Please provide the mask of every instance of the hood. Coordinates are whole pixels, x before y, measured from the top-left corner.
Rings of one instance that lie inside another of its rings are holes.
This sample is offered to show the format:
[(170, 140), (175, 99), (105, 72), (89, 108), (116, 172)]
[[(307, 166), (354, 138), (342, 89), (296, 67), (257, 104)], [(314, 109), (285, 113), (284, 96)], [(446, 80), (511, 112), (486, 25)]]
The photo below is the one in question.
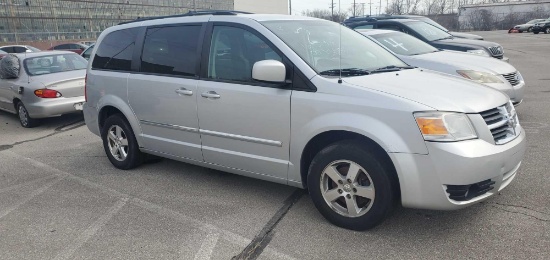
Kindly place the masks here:
[(461, 47), (468, 47), (474, 49), (480, 49), (480, 47), (487, 49), (487, 48), (491, 47), (500, 46), (500, 45), (494, 42), (486, 41), (473, 40), (469, 39), (455, 38), (451, 38), (453, 39), (445, 39), (441, 40), (433, 41), (433, 43), (438, 44), (454, 46)]
[(510, 100), (504, 93), (478, 83), (457, 77), (431, 71), (423, 71), (419, 69), (410, 69), (397, 72), (389, 72), (356, 77), (344, 78), (344, 82), (352, 85), (390, 94), (420, 103), (433, 108), (434, 110), (470, 113), (477, 113), (491, 109), (504, 104)]
[(448, 32), (452, 35), (457, 38), (462, 38), (476, 40), (484, 40), (484, 38), (483, 37), (478, 35), (465, 33), (455, 32)]
[[(453, 51), (441, 51), (437, 52), (411, 56), (407, 57), (412, 61), (417, 60), (428, 61), (435, 64), (433, 65), (442, 64), (455, 66), (457, 70), (473, 70), (487, 72), (494, 74), (506, 74), (516, 72), (516, 68), (508, 63), (501, 60), (490, 57), (486, 57), (470, 53)], [(436, 67), (428, 69), (433, 69), (439, 71)], [(414, 63), (409, 65), (417, 66)]]

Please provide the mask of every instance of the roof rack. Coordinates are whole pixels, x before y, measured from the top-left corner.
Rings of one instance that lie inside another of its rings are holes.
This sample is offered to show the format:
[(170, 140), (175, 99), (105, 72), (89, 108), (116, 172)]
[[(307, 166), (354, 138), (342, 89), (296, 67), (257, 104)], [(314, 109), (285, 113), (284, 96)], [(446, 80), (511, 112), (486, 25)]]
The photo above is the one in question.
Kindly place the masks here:
[(137, 22), (152, 20), (162, 19), (169, 18), (186, 17), (190, 16), (211, 15), (230, 15), (247, 14), (251, 14), (253, 13), (239, 11), (227, 10), (203, 10), (199, 11), (189, 11), (188, 13), (182, 14), (172, 15), (166, 16), (144, 17), (139, 17), (135, 20), (123, 22), (122, 22), (117, 25), (127, 24)]

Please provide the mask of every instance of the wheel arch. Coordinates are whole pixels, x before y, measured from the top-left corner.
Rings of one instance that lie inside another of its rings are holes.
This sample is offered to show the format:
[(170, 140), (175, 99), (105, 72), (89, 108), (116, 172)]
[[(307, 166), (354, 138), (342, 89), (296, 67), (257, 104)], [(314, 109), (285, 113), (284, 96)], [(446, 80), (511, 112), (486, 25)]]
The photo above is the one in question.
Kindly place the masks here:
[(396, 193), (397, 198), (400, 198), (400, 187), (399, 178), (394, 163), (386, 150), (376, 141), (362, 134), (345, 130), (330, 130), (318, 134), (308, 141), (302, 152), (300, 162), (300, 174), (303, 187), (307, 189), (307, 177), (309, 172), (309, 168), (313, 159), (317, 153), (327, 146), (336, 142), (347, 140), (355, 140), (362, 146), (375, 154), (375, 156), (381, 160), (384, 166), (390, 171), (392, 180), (396, 189), (397, 195)]
[(136, 117), (131, 108), (125, 101), (120, 98), (115, 96), (109, 95), (110, 96), (105, 96), (99, 101), (97, 106), (98, 112), (98, 125), (100, 132), (103, 127), (106, 119), (110, 116), (114, 114), (121, 114), (130, 125), (137, 141), (139, 146), (142, 147), (142, 141), (141, 128), (139, 122)]

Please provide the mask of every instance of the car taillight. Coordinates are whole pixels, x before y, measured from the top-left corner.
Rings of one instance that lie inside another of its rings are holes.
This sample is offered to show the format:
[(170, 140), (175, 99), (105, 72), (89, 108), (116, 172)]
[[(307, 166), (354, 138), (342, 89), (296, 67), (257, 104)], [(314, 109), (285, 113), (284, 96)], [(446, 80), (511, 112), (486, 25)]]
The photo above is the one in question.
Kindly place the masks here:
[(87, 102), (87, 95), (86, 91), (87, 79), (87, 74), (85, 75), (84, 88), (84, 92), (85, 102)]
[(44, 98), (58, 98), (62, 96), (59, 92), (54, 90), (48, 89), (37, 89), (39, 90), (35, 90), (34, 93), (37, 97)]

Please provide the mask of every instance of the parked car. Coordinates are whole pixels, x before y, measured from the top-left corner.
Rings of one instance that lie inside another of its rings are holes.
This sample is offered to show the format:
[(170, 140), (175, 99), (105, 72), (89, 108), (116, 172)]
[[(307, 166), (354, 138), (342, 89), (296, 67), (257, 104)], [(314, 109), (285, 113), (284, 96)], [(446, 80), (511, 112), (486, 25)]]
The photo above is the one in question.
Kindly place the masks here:
[(351, 17), (345, 20), (343, 24), (349, 24), (358, 22), (367, 21), (374, 19), (376, 20), (399, 19), (410, 19), (422, 21), (434, 26), (450, 34), (456, 38), (460, 38), (476, 40), (483, 40), (483, 37), (478, 35), (466, 33), (457, 32), (453, 32), (431, 19), (425, 16), (415, 15), (379, 15), (377, 16), (363, 16)]
[(81, 53), (81, 56), (87, 60), (89, 60), (95, 44), (92, 44)]
[(79, 54), (81, 54), (88, 46), (82, 44), (76, 43), (68, 43), (66, 44), (61, 44), (50, 48), (47, 50), (57, 50), (70, 51)]
[(518, 105), (522, 102), (524, 93), (525, 82), (519, 71), (510, 64), (497, 59), (489, 58), (463, 52), (440, 50), (412, 36), (401, 32), (386, 30), (357, 30), (362, 34), (372, 38), (390, 50), (409, 65), (428, 69), (445, 73), (470, 79), (501, 91), (507, 94), (511, 99), (514, 105)]
[(518, 30), (520, 33), (524, 31), (531, 32), (533, 26), (537, 23), (545, 21), (547, 19), (535, 19), (523, 24), (522, 24), (514, 26), (514, 29)]
[(544, 32), (545, 34), (549, 34), (550, 32), (550, 19), (544, 21), (536, 24), (532, 27), (532, 32), (535, 34), (539, 34), (537, 33)]
[(85, 122), (90, 131), (102, 138), (105, 151), (110, 162), (119, 169), (131, 169), (143, 162), (144, 154), (150, 154), (238, 174), (308, 189), (313, 202), (322, 215), (335, 225), (356, 230), (372, 228), (386, 218), (395, 204), (399, 202), (406, 207), (446, 210), (462, 208), (484, 200), (500, 192), (515, 178), (525, 151), (525, 135), (508, 95), (466, 79), (410, 67), (382, 46), (350, 29), (329, 21), (297, 16), (243, 14), (227, 11), (206, 13), (142, 19), (109, 28), (102, 32), (93, 51), (88, 70), (84, 111)]
[(96, 43), (94, 42), (96, 41), (82, 41), (80, 42), (79, 43), (79, 44), (86, 45), (86, 46), (90, 46)]
[(18, 54), (12, 54), (3, 58), (0, 62), (0, 109), (18, 115), (21, 125), (26, 128), (30, 128), (39, 124), (39, 119), (81, 111), (84, 100), (84, 81), (87, 65), (87, 61), (78, 55), (71, 52), (54, 51), (45, 52)]
[(483, 56), (491, 57), (508, 61), (508, 58), (504, 57), (504, 52), (502, 46), (494, 42), (455, 38), (451, 35), (427, 23), (420, 21), (408, 19), (389, 19), (377, 21), (378, 20), (348, 23), (345, 25), (356, 30), (361, 29), (380, 29), (393, 30), (407, 33), (439, 49), (453, 50), (473, 53)]
[(40, 49), (27, 45), (7, 45), (9, 46), (4, 46), (0, 47), (0, 51), (1, 50), (8, 53), (13, 53), (38, 52), (42, 51)]
[(4, 51), (0, 50), (0, 58), (1, 60), (4, 56), (8, 55), (8, 53)]

